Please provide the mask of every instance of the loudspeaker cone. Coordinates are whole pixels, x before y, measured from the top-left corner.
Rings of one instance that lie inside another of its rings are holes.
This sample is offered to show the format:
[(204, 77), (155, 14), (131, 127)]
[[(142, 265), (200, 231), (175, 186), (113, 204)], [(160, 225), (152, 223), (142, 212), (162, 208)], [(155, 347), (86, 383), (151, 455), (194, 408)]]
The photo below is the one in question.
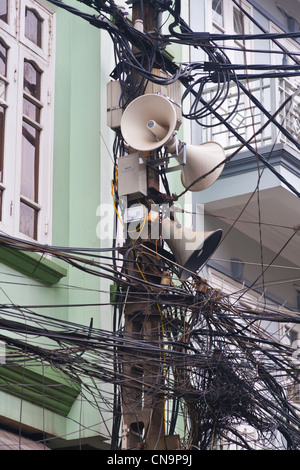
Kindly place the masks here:
[(123, 114), (121, 121), (121, 132), (125, 141), (135, 150), (143, 152), (151, 151), (159, 148), (167, 143), (172, 137), (176, 127), (177, 121), (176, 111), (170, 100), (160, 95), (154, 94), (146, 94), (137, 98), (128, 105)]
[[(164, 241), (167, 243), (173, 254), (177, 263), (181, 269), (180, 274), (180, 279), (185, 280), (197, 272), (208, 260), (216, 250), (222, 238), (222, 230), (218, 229), (214, 231), (195, 231), (191, 229), (183, 227), (177, 222), (166, 217), (161, 219), (161, 235)], [(153, 233), (159, 233), (158, 227), (159, 217), (156, 212), (151, 211), (149, 215), (149, 219), (153, 224)]]
[(181, 226), (178, 222), (171, 221), (170, 219), (162, 219), (162, 236), (171, 249), (177, 262), (181, 266), (180, 278), (186, 280), (200, 269), (212, 255), (220, 243), (222, 236), (222, 230), (220, 229), (210, 232), (195, 231)]
[(183, 268), (179, 277), (184, 280), (188, 279), (193, 273), (197, 273), (200, 269), (210, 258), (213, 254), (217, 248), (221, 240), (222, 236), (222, 229), (217, 230), (212, 232), (206, 232), (204, 239), (203, 245), (198, 248), (191, 253), (190, 256), (186, 256), (183, 263)]
[[(191, 191), (201, 191), (212, 185), (219, 177), (224, 167), (225, 152), (222, 146), (216, 142), (206, 142), (197, 146), (188, 144), (185, 149), (186, 155), (186, 163), (183, 167), (181, 173), (181, 181), (184, 187), (189, 189)], [(176, 159), (181, 163), (183, 162), (183, 152), (181, 151)]]

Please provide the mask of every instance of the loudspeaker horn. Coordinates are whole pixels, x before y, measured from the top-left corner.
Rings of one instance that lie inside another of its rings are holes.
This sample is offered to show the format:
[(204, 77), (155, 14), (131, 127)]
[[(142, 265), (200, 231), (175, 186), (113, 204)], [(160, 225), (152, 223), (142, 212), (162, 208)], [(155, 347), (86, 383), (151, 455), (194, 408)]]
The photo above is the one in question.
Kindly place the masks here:
[[(218, 229), (214, 231), (196, 231), (181, 226), (178, 221), (174, 221), (166, 217), (161, 219), (161, 235), (163, 239), (168, 245), (174, 255), (176, 262), (181, 267), (180, 279), (185, 280), (187, 279), (198, 271), (214, 253), (220, 243), (223, 233), (221, 229)], [(149, 215), (149, 219), (153, 223), (158, 225), (158, 214), (151, 211)], [(157, 234), (157, 227), (154, 228)]]
[[(179, 153), (176, 158), (181, 165), (184, 161), (184, 151), (185, 153), (185, 164), (182, 168), (181, 173), (181, 181), (184, 187), (189, 189), (189, 191), (201, 191), (212, 185), (218, 178), (222, 172), (224, 167), (225, 152), (222, 146), (216, 142), (209, 141), (199, 145), (192, 145), (186, 144)], [(204, 178), (200, 179), (202, 176), (206, 176)]]
[(168, 98), (155, 94), (147, 94), (139, 97), (134, 100), (128, 105), (123, 114), (121, 121), (121, 132), (124, 139), (130, 147), (138, 151), (145, 152), (157, 149), (165, 145), (172, 137), (177, 124), (177, 118), (175, 108)]

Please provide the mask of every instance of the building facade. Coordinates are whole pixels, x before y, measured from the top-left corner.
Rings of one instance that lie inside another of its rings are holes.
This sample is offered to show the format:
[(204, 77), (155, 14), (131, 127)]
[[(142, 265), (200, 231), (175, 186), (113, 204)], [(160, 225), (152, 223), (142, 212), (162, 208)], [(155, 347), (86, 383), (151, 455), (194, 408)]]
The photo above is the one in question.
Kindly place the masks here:
[[(223, 240), (206, 267), (206, 276), (225, 293), (231, 295), (235, 302), (254, 308), (264, 305), (279, 311), (299, 312), (299, 233), (298, 229), (299, 211), (298, 195), (300, 170), (299, 155), (299, 76), (272, 76), (272, 66), (297, 66), (299, 62), (299, 39), (286, 38), (265, 40), (262, 36), (267, 33), (293, 33), (299, 31), (300, 6), (298, 2), (272, 2), (212, 0), (203, 2), (191, 1), (191, 28), (195, 31), (206, 31), (228, 35), (252, 34), (258, 36), (246, 41), (229, 39), (219, 42), (230, 63), (241, 66), (236, 71), (237, 80), (221, 93), (217, 83), (204, 88), (205, 102), (212, 102), (219, 93), (213, 107), (226, 122), (221, 123), (214, 113), (208, 113), (192, 126), (193, 144), (215, 140), (224, 146), (228, 160), (220, 177), (211, 188), (193, 195), (193, 205), (204, 204), (206, 216), (205, 221), (207, 230), (223, 228)], [(297, 346), (298, 328), (294, 325), (280, 327), (265, 323), (265, 327), (280, 341)], [(193, 49), (192, 60), (208, 60), (203, 53)], [(299, 404), (299, 390), (293, 390), (293, 401)], [(265, 66), (259, 71), (252, 68), (253, 64)], [(274, 114), (276, 123), (270, 121)]]
[[(97, 230), (100, 203), (111, 202), (110, 185), (112, 162), (110, 152), (113, 137), (106, 124), (106, 83), (113, 66), (110, 38), (87, 23), (45, 1), (1, 0), (0, 11), (0, 86), (1, 226), (1, 233), (28, 242), (51, 245), (95, 248), (111, 244), (111, 240), (100, 240)], [(24, 439), (34, 435), (35, 441), (49, 437), (47, 448), (78, 448), (78, 442), (97, 448), (107, 446), (110, 424), (105, 423), (88, 402), (83, 403), (80, 391), (64, 378), (33, 365), (30, 371), (20, 366), (15, 377), (10, 374), (11, 369), (2, 363), (0, 420), (3, 434), (3, 441), (9, 448), (32, 447), (33, 443)], [(104, 280), (68, 267), (54, 258), (27, 251), (10, 250), (1, 246), (1, 305), (40, 306), (40, 313), (64, 321), (89, 325), (92, 319), (95, 328), (111, 329), (111, 309), (109, 302), (109, 284)], [(23, 442), (13, 437), (21, 430), (24, 438)], [(90, 316), (89, 303), (94, 305)], [(100, 303), (108, 304), (100, 309)], [(22, 373), (27, 377), (23, 382)]]
[[(114, 65), (114, 50), (108, 34), (45, 0), (0, 0), (0, 233), (23, 241), (58, 247), (111, 248), (111, 236), (103, 237), (103, 225), (99, 227), (103, 207), (111, 205), (111, 182), (114, 162), (112, 156), (114, 133), (107, 125), (107, 84)], [(274, 77), (259, 69), (259, 76), (250, 77), (252, 64), (267, 65), (269, 71), (276, 65), (290, 66), (296, 63), (300, 47), (296, 40), (265, 41), (261, 36), (246, 43), (243, 39), (219, 40), (230, 63), (242, 66), (236, 72), (238, 78), (222, 91), (213, 83), (203, 89), (203, 97), (217, 113), (200, 113), (198, 122), (184, 120), (179, 136), (195, 145), (214, 140), (224, 147), (228, 160), (222, 173), (213, 186), (200, 192), (187, 193), (181, 205), (185, 210), (184, 225), (192, 224), (195, 208), (199, 205), (205, 209), (205, 230), (223, 229), (222, 242), (201, 273), (211, 284), (243, 305), (258, 308), (267, 304), (271, 309), (299, 311), (299, 220), (298, 197), (290, 188), (299, 188), (299, 104), (297, 76)], [(112, 385), (102, 385), (101, 403), (97, 403), (97, 412), (88, 398), (66, 376), (54, 374), (51, 369), (34, 366), (17, 368), (14, 377), (5, 363), (5, 353), (0, 371), (0, 430), (7, 446), (19, 448), (20, 444), (31, 448), (38, 443), (49, 448), (76, 449), (81, 448), (110, 449), (112, 414), (105, 397), (111, 397)], [(2, 308), (10, 308), (19, 315), (26, 309), (53, 319), (111, 331), (113, 327), (113, 310), (110, 304), (110, 281), (100, 276), (91, 276), (53, 257), (0, 246), (0, 296)], [(182, 2), (182, 13), (193, 31), (207, 31), (213, 34), (236, 35), (266, 33), (297, 32), (300, 8), (291, 0), (280, 3), (270, 0), (262, 5), (253, 0), (187, 0)], [(208, 61), (202, 49), (171, 46), (169, 52), (181, 62)], [(298, 329), (265, 325), (274, 336), (284, 342), (297, 342)], [(171, 173), (169, 179), (172, 190), (179, 194), (182, 190), (177, 173)], [(277, 116), (278, 125), (268, 122), (288, 97), (292, 97)], [(106, 234), (113, 233), (113, 216), (106, 227)], [(77, 0), (70, 0), (70, 6), (78, 7)], [(292, 399), (296, 401), (300, 398), (296, 389)], [(18, 436), (21, 429), (23, 441)]]

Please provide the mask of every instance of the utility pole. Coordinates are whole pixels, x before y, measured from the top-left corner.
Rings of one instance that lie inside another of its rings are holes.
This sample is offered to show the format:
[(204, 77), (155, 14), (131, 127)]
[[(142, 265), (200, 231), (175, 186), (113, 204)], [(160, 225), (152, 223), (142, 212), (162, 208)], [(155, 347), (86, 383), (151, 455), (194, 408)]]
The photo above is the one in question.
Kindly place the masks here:
[[(144, 351), (141, 358), (124, 354), (123, 361), (123, 371), (125, 379), (121, 388), (123, 429), (122, 436), (122, 449), (129, 449), (161, 450), (178, 448), (177, 436), (166, 436), (165, 419), (165, 400), (161, 389), (164, 379), (163, 350), (161, 346), (163, 327), (160, 306), (145, 298), (145, 290), (140, 297), (139, 303), (136, 287), (134, 294), (129, 291), (125, 311), (124, 339), (139, 341), (142, 348), (144, 344), (151, 344), (161, 349), (153, 359), (152, 354), (148, 359)], [(132, 25), (142, 24), (143, 30), (149, 32), (158, 28), (158, 10), (155, 2), (139, 0), (132, 0)], [(149, 259), (145, 259), (143, 255), (138, 254), (138, 260), (133, 252), (129, 268), (134, 276), (150, 282), (158, 282), (162, 272), (157, 267), (158, 259), (149, 270)], [(155, 169), (148, 165), (147, 170), (147, 196), (154, 190), (159, 192), (159, 174)], [(155, 158), (150, 151), (146, 158), (151, 159)], [(137, 200), (131, 200), (130, 204), (137, 203)], [(136, 58), (140, 52), (134, 50)], [(134, 245), (138, 247), (140, 239)]]
[[(176, 219), (175, 211), (171, 212), (174, 197), (169, 194), (165, 179), (160, 180), (159, 166), (164, 166), (164, 173), (181, 169), (181, 182), (187, 190), (201, 191), (212, 184), (219, 176), (224, 165), (225, 153), (221, 145), (215, 142), (202, 143), (199, 147), (178, 141), (176, 133), (182, 122), (180, 82), (171, 76), (171, 62), (162, 60), (162, 51), (158, 49), (160, 11), (156, 1), (131, 0), (126, 3), (132, 4), (132, 26), (137, 30), (135, 38), (131, 27), (129, 32), (135, 64), (140, 61), (140, 67), (134, 65), (125, 76), (125, 83), (112, 82), (108, 83), (108, 121), (111, 128), (119, 129), (127, 146), (127, 153), (118, 158), (117, 179), (118, 197), (127, 197), (126, 221), (135, 219), (138, 223), (136, 230), (137, 237), (133, 243), (131, 231), (125, 226), (128, 249), (122, 270), (132, 276), (132, 287), (128, 288), (124, 302), (124, 346), (119, 355), (124, 379), (120, 385), (122, 406), (122, 449), (179, 450), (179, 438), (175, 435), (167, 436), (166, 421), (166, 410), (164, 389), (165, 371), (164, 330), (162, 310), (151, 291), (155, 289), (157, 294), (168, 279), (165, 258), (158, 253), (165, 253), (163, 242), (167, 243), (178, 269), (180, 280), (186, 280), (199, 270), (216, 249), (221, 240), (223, 230), (219, 229), (212, 232), (196, 231), (181, 226)], [(148, 47), (153, 61), (152, 70), (145, 70), (143, 62)], [(130, 353), (130, 342), (137, 342), (142, 353), (133, 357)], [(138, 69), (144, 69), (143, 76), (150, 77), (146, 87)], [(169, 158), (173, 158), (178, 165), (168, 169)], [(121, 98), (126, 97), (126, 106), (120, 106)], [(147, 241), (155, 248), (147, 252)], [(153, 236), (153, 227), (159, 227), (159, 232)], [(167, 190), (160, 193), (160, 182)], [(151, 80), (151, 74), (163, 80)], [(144, 221), (139, 211), (144, 207)], [(152, 211), (152, 204), (157, 204), (158, 208)], [(141, 36), (138, 32), (148, 33)], [(165, 61), (168, 65), (165, 71)], [(123, 79), (120, 73), (118, 79)], [(167, 215), (165, 209), (171, 213)]]

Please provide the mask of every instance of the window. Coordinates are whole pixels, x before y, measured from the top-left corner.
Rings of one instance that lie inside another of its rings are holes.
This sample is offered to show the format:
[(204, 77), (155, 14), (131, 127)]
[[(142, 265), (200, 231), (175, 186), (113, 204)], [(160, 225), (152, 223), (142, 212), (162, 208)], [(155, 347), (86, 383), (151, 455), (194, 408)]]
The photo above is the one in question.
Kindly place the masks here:
[[(211, 28), (214, 33), (239, 34), (250, 34), (252, 25), (251, 21), (242, 12), (239, 8), (233, 6), (232, 0), (211, 0), (211, 11), (208, 11), (206, 20), (209, 28)], [(225, 51), (229, 58), (233, 62), (239, 62), (242, 58), (242, 53), (243, 45), (242, 41), (228, 41), (227, 39), (225, 43), (219, 42), (220, 46), (225, 46)], [(241, 7), (251, 15), (251, 8), (249, 4), (241, 0)], [(248, 53), (247, 61), (251, 60)], [(248, 40), (246, 45), (250, 46), (250, 42)]]
[[(277, 120), (284, 125), (284, 126), (296, 139), (300, 139), (300, 99), (298, 93), (300, 82), (298, 77), (281, 77), (276, 80), (276, 85), (273, 92), (273, 100), (272, 105), (274, 110), (286, 101), (290, 97), (294, 95), (292, 100), (281, 110)], [(300, 53), (300, 47), (298, 43), (289, 38), (278, 39), (277, 43), (271, 42), (270, 49), (273, 52), (270, 55), (271, 68), (273, 64), (278, 66), (281, 65), (290, 65), (294, 64), (293, 53), (298, 54)], [(284, 135), (282, 133), (275, 135), (279, 142), (283, 142), (287, 145), (293, 148), (296, 148), (292, 142)], [(281, 34), (284, 32), (275, 25), (271, 23), (270, 26), (270, 33)]]
[(36, 12), (26, 7), (25, 12), (25, 36), (34, 43), (38, 46), (41, 47), (41, 40), (42, 34), (41, 36), (42, 28), (42, 21), (41, 19)]
[(223, 0), (212, 0), (212, 9), (213, 13), (212, 16), (213, 22), (217, 24), (219, 26), (224, 27), (223, 8)]
[[(243, 35), (245, 32), (245, 28), (244, 21), (245, 19), (243, 13), (235, 8), (233, 10), (233, 29), (235, 34), (239, 35)], [(240, 40), (236, 40), (235, 43), (235, 55), (234, 59), (236, 63), (243, 63), (244, 61), (243, 42)], [(238, 50), (240, 47), (241, 51)]]
[(241, 11), (238, 11), (238, 10), (234, 8), (233, 13), (233, 28), (235, 33), (238, 34), (243, 34), (244, 32), (244, 17)]
[[(1, 1), (1, 20), (5, 17), (6, 22), (0, 29), (0, 216), (0, 230), (13, 236), (38, 240), (42, 243), (50, 243), (51, 208), (53, 120), (53, 101), (52, 96), (54, 71), (53, 42), (54, 12), (41, 0), (20, 0), (18, 8), (12, 2), (9, 11), (11, 15), (7, 15), (7, 2)], [(19, 27), (12, 27), (16, 21)]]
[[(211, 18), (209, 22), (211, 25), (212, 32), (218, 34), (223, 34), (225, 31), (225, 25), (224, 4), (224, 0), (211, 0), (212, 2)], [(224, 46), (223, 41), (219, 41), (218, 44)]]
[(2, 214), (2, 194), (3, 186), (2, 188), (3, 178), (3, 171), (4, 149), (5, 125), (5, 113), (7, 105), (6, 101), (7, 87), (7, 77), (6, 79), (7, 71), (7, 57), (8, 49), (4, 44), (0, 42), (0, 185), (0, 221)]
[[(248, 40), (244, 44), (243, 40), (234, 38), (235, 35), (251, 34), (253, 31), (253, 24), (250, 18), (252, 14), (252, 8), (250, 4), (243, 0), (239, 0), (238, 4), (242, 7), (243, 11), (230, 0), (211, 0), (207, 3), (211, 6), (205, 9), (205, 25), (206, 29), (220, 35), (219, 39), (214, 41), (220, 48), (224, 54), (223, 60), (228, 59), (233, 64), (245, 65), (245, 70), (247, 69), (247, 65), (252, 63), (253, 59), (252, 52), (253, 46), (252, 41)], [(256, 125), (257, 121), (261, 117), (258, 113), (254, 116), (256, 121), (253, 121), (253, 115), (250, 100), (246, 99), (244, 94), (239, 94), (239, 90), (233, 79), (229, 85), (229, 89), (225, 87), (221, 90), (220, 83), (208, 82), (203, 91), (203, 97), (207, 103), (214, 103), (219, 114), (225, 118), (230, 119), (230, 123), (246, 141), (253, 133), (253, 125)], [(202, 134), (201, 141), (216, 140), (227, 150), (235, 148), (240, 144), (237, 138), (231, 133), (226, 132), (224, 127), (212, 113), (208, 113), (203, 120), (205, 124), (201, 130)], [(232, 38), (223, 40), (223, 34), (232, 36)], [(244, 70), (240, 69), (237, 74), (243, 74)], [(245, 51), (245, 45), (251, 50)]]
[(0, 3), (0, 20), (1, 20), (7, 23), (8, 19), (8, 0), (1, 0)]
[(40, 129), (40, 110), (42, 106), (40, 101), (41, 73), (33, 64), (25, 60), (24, 65), (23, 105), (22, 143), (21, 167), (20, 200), (20, 232), (32, 238), (37, 238), (37, 221), (39, 208), (38, 203), (39, 157)]

